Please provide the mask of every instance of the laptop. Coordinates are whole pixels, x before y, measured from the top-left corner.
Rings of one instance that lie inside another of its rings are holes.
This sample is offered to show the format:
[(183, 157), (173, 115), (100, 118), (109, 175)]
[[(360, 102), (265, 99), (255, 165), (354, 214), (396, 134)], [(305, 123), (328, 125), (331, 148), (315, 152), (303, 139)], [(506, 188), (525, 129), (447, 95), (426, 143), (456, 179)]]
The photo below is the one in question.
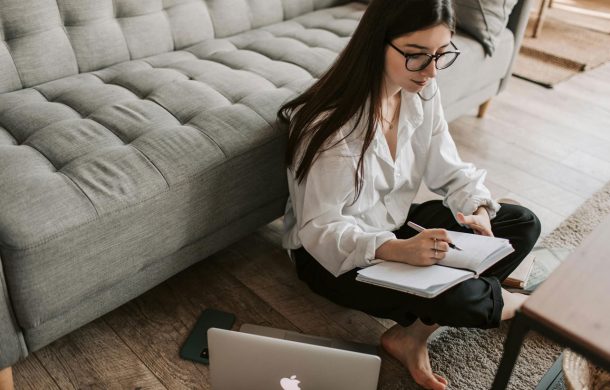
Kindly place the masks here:
[(211, 383), (213, 390), (327, 390), (349, 389), (354, 390), (372, 390), (377, 389), (381, 360), (373, 346), (305, 335), (301, 333), (254, 325), (246, 324), (238, 331), (213, 328), (208, 329), (208, 346), (209, 350)]

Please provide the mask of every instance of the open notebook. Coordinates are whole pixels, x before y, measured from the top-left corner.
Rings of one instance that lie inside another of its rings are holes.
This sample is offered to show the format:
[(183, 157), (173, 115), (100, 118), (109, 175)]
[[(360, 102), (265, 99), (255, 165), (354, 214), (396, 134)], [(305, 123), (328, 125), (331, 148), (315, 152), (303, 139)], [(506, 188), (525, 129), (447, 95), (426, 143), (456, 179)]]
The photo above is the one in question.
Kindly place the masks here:
[(385, 287), (428, 298), (434, 297), (453, 286), (465, 280), (478, 277), (478, 275), (515, 250), (507, 239), (477, 235), (473, 234), (449, 231), (450, 240), (462, 251), (451, 249), (447, 252), (446, 257), (435, 265), (423, 267), (396, 262), (384, 261), (372, 266), (359, 270), (356, 280)]

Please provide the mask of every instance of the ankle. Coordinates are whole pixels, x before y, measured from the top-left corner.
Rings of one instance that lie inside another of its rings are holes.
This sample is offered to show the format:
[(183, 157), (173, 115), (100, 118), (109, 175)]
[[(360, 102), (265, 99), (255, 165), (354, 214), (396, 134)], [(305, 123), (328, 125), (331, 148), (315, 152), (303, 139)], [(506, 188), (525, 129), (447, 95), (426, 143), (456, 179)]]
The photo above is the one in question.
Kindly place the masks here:
[(408, 329), (413, 335), (422, 339), (427, 340), (434, 331), (439, 328), (439, 324), (427, 325), (425, 324), (418, 319), (416, 322), (411, 325)]
[(512, 293), (502, 288), (502, 296), (504, 304), (501, 315), (501, 320), (506, 320), (510, 319), (514, 317), (517, 309), (523, 304), (528, 297), (527, 295), (516, 293)]

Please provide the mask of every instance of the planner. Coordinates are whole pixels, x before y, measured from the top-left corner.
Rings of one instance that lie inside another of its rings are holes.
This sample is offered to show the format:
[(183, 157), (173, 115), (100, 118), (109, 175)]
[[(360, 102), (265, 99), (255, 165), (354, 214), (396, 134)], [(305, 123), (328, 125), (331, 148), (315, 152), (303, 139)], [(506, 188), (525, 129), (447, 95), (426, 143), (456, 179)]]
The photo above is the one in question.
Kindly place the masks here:
[(463, 250), (449, 249), (444, 259), (431, 266), (415, 266), (404, 263), (388, 261), (382, 261), (374, 265), (358, 270), (356, 279), (359, 281), (393, 289), (428, 298), (432, 298), (452, 287), (466, 280), (479, 277), (480, 274), (515, 250), (507, 239), (472, 234), (452, 231), (448, 231), (451, 242)]

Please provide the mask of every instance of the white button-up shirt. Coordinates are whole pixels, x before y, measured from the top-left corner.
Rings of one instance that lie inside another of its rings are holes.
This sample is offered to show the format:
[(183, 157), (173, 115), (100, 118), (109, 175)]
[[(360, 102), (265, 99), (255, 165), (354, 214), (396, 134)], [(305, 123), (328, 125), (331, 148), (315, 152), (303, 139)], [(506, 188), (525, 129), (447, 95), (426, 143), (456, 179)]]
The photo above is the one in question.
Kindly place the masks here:
[[(431, 101), (422, 101), (418, 95), (402, 90), (398, 126), (398, 134), (395, 161), (391, 155), (381, 127), (377, 127), (374, 139), (364, 155), (363, 186), (359, 197), (354, 204), (355, 188), (354, 177), (363, 141), (364, 125), (334, 147), (319, 154), (305, 179), (298, 184), (292, 169), (287, 170), (290, 197), (285, 210), (283, 245), (286, 249), (304, 248), (326, 269), (336, 277), (357, 267), (365, 267), (375, 263), (375, 252), (384, 242), (397, 238), (392, 232), (404, 225), (410, 207), (422, 181), (434, 192), (444, 197), (443, 203), (456, 215), (458, 211), (470, 216), (479, 206), (486, 206), (492, 219), (500, 206), (492, 200), (489, 190), (482, 184), (487, 173), (460, 159), (445, 120), (439, 92)], [(341, 128), (336, 139), (344, 137), (355, 124), (352, 119)]]

